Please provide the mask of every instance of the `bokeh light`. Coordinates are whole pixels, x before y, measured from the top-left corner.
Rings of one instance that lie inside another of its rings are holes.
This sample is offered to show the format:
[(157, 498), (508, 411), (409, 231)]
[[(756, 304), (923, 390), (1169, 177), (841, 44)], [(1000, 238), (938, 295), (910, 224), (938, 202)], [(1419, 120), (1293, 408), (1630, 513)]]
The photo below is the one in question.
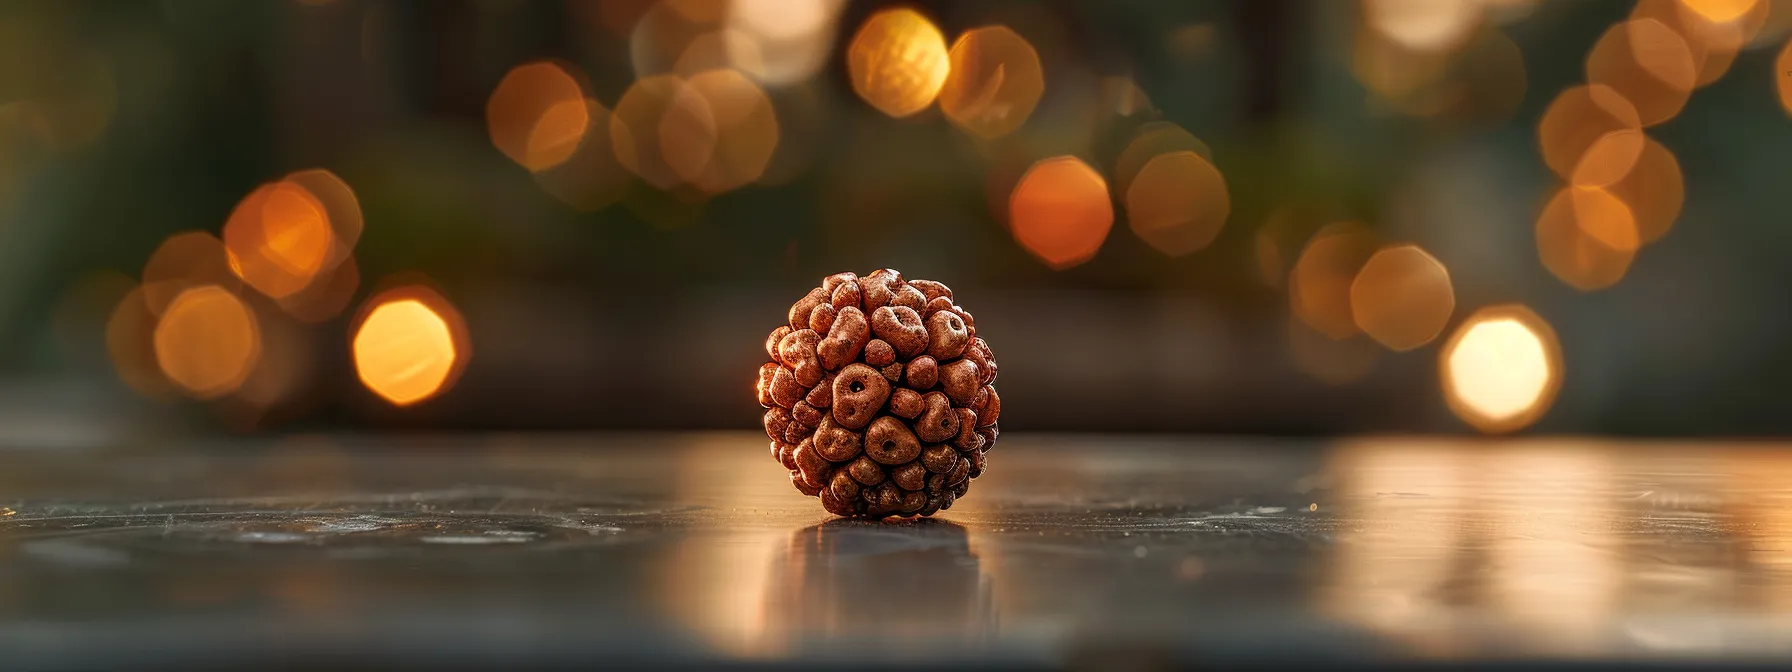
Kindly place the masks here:
[(1382, 248), (1368, 259), (1350, 286), (1350, 304), (1356, 326), (1373, 339), (1394, 351), (1407, 351), (1423, 346), (1437, 337), (1447, 324), (1455, 305), (1454, 291), (1447, 269), (1434, 257), (1416, 245), (1404, 244)]
[(240, 283), (230, 264), (223, 242), (210, 234), (200, 231), (187, 231), (172, 235), (163, 241), (150, 256), (143, 268), (141, 291), (145, 305), (152, 315), (161, 315), (176, 296), (191, 288), (211, 284), (223, 286), (234, 290)]
[(335, 173), (325, 169), (310, 169), (295, 172), (283, 177), (284, 181), (298, 186), (311, 196), (320, 207), (331, 232), (331, 246), (322, 269), (327, 272), (349, 259), (363, 232), (364, 222), (358, 198), (351, 187)]
[(259, 360), (261, 348), (259, 330), (255, 316), (239, 297), (224, 288), (214, 285), (206, 285), (185, 290), (168, 305), (154, 329), (154, 349), (159, 367), (165, 377), (195, 398), (210, 399), (235, 391), (249, 375)]
[(1161, 155), (1182, 151), (1193, 152), (1209, 162), (1213, 160), (1212, 152), (1208, 145), (1180, 126), (1168, 121), (1152, 121), (1140, 125), (1132, 131), (1129, 141), (1114, 161), (1113, 178), (1115, 194), (1125, 195), (1130, 191), (1132, 181), (1149, 162)]
[(1061, 270), (1086, 262), (1097, 254), (1112, 226), (1114, 215), (1106, 183), (1095, 170), (1078, 158), (1071, 156), (1060, 156), (1037, 161), (1025, 172), (1016, 184), (1008, 201), (1009, 225), (1016, 240), (1022, 247), (1054, 269)]
[(1697, 68), (1693, 54), (1682, 37), (1666, 25), (1654, 19), (1634, 19), (1617, 24), (1605, 32), (1588, 55), (1586, 63), (1587, 82), (1607, 86), (1634, 106), (1642, 126), (1659, 124), (1677, 115), (1689, 99), (1697, 78)]
[(1639, 160), (1648, 139), (1643, 131), (1635, 129), (1623, 129), (1605, 134), (1589, 146), (1577, 162), (1569, 179), (1570, 183), (1577, 186), (1598, 187), (1608, 187), (1630, 174)]
[(942, 32), (927, 18), (909, 7), (879, 11), (867, 19), (853, 38), (847, 50), (848, 71), (854, 91), (870, 105), (889, 116), (899, 118), (911, 116), (927, 108), (939, 94), (951, 69), (951, 62)]
[(1481, 16), (1481, 3), (1475, 0), (1363, 0), (1363, 18), (1366, 24), (1378, 32), (1408, 48), (1423, 51), (1443, 51), (1462, 43), (1479, 23)]
[(725, 192), (754, 182), (764, 174), (779, 144), (780, 126), (771, 101), (760, 87), (739, 71), (728, 69), (704, 72), (691, 77), (688, 83), (704, 100), (712, 115), (715, 139), (711, 157), (696, 174), (679, 176), (708, 193)]
[(1533, 424), (1551, 407), (1561, 383), (1562, 363), (1555, 331), (1527, 307), (1512, 304), (1481, 309), (1464, 321), (1439, 353), (1439, 369), (1444, 396), (1450, 409), (1461, 419), (1485, 433), (1505, 433)]
[[(714, 38), (727, 9), (727, 0), (682, 0), (678, 2), (654, 0), (630, 25), (628, 45), (630, 58), (636, 79), (676, 72), (678, 61), (690, 55), (694, 44), (708, 35)], [(705, 48), (713, 54), (720, 57), (721, 42), (717, 41)]]
[(836, 37), (838, 18), (845, 0), (732, 0), (726, 20), (727, 30), (722, 33), (724, 46), (734, 67), (742, 70), (767, 86), (788, 86), (808, 80), (825, 64)]
[(1545, 207), (1537, 220), (1535, 231), (1539, 256), (1546, 269), (1567, 284), (1582, 291), (1593, 291), (1614, 285), (1627, 273), (1641, 241), (1628, 206), (1602, 188), (1569, 186), (1558, 191)]
[(633, 175), (618, 162), (613, 148), (611, 135), (612, 113), (595, 100), (585, 99), (590, 126), (584, 140), (564, 163), (534, 174), (537, 184), (547, 193), (573, 209), (582, 212), (593, 212), (620, 201), (633, 183)]
[(1004, 136), (1020, 128), (1030, 116), (1044, 92), (1044, 75), (1037, 52), (1025, 38), (1006, 26), (989, 26), (968, 31), (959, 36), (949, 51), (950, 71), (939, 94), (940, 109), (952, 123), (971, 134), (988, 139)]
[(1613, 131), (1641, 129), (1642, 122), (1635, 107), (1617, 91), (1607, 86), (1595, 84), (1573, 87), (1563, 91), (1548, 106), (1538, 128), (1539, 143), (1545, 162), (1558, 176), (1569, 179), (1589, 147)]
[(1705, 20), (1719, 23), (1732, 21), (1740, 18), (1763, 0), (1680, 0), (1681, 4), (1695, 13)]
[(1358, 333), (1350, 298), (1351, 286), (1363, 265), (1376, 250), (1376, 237), (1369, 230), (1354, 222), (1336, 222), (1321, 228), (1307, 243), (1289, 275), (1290, 306), (1295, 315), (1319, 333), (1334, 340), (1342, 340)]
[(1146, 163), (1133, 179), (1124, 194), (1124, 201), (1130, 226), (1136, 235), (1162, 253), (1172, 256), (1185, 255), (1207, 247), (1217, 237), (1230, 214), (1231, 206), (1227, 185), (1222, 175), (1207, 159), (1192, 151), (1179, 151), (1157, 156)]
[(115, 371), (120, 379), (140, 395), (152, 399), (161, 399), (173, 395), (173, 390), (157, 365), (154, 339), (157, 317), (150, 309), (142, 286), (131, 289), (114, 307), (106, 324), (106, 346)]
[(716, 148), (716, 120), (703, 94), (681, 77), (667, 74), (637, 80), (623, 95), (610, 119), (609, 133), (614, 155), (618, 163), (654, 187), (666, 191), (687, 182), (684, 175), (700, 175), (712, 158)]
[(1792, 115), (1792, 76), (1788, 76), (1784, 73), (1792, 72), (1792, 40), (1788, 40), (1785, 46), (1780, 50), (1771, 73), (1770, 74), (1774, 79), (1779, 101), (1783, 109), (1788, 115)]
[[(1691, 51), (1697, 72), (1695, 87), (1701, 87), (1710, 84), (1723, 76), (1733, 64), (1741, 49), (1749, 43), (1767, 22), (1769, 3), (1758, 0), (1734, 4), (1725, 0), (1695, 3), (1684, 0), (1639, 0), (1631, 12), (1632, 19), (1652, 19), (1660, 22), (1681, 36)], [(1713, 19), (1712, 16), (1726, 16), (1733, 12), (1740, 12), (1730, 19)]]
[(409, 406), (439, 395), (451, 388), (471, 355), (465, 324), (458, 312), (439, 294), (420, 285), (409, 285), (381, 293), (367, 301), (353, 331), (351, 350), (358, 378), (367, 389), (394, 405)]
[[(1681, 212), (1684, 200), (1684, 182), (1679, 163), (1672, 152), (1652, 138), (1644, 138), (1635, 160), (1628, 171), (1605, 189), (1628, 206), (1639, 241), (1645, 244), (1659, 240), (1670, 231)], [(1616, 239), (1620, 241), (1624, 239), (1621, 233)]]
[(533, 172), (540, 172), (566, 162), (584, 139), (591, 120), (584, 100), (588, 97), (582, 84), (563, 64), (551, 61), (538, 61), (516, 66), (502, 78), (489, 97), (486, 106), (486, 118), (489, 135), (495, 147), (516, 163)]
[(338, 247), (324, 207), (304, 186), (283, 180), (263, 185), (242, 200), (225, 224), (223, 240), (233, 268), (245, 282), (268, 297), (278, 299), (302, 291), (326, 266)]

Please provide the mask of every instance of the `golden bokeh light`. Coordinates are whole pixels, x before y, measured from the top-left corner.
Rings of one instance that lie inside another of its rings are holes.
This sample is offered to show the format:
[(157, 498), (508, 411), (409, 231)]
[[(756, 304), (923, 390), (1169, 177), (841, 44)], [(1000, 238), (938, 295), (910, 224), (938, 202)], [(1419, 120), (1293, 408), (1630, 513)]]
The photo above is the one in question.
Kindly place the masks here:
[(1605, 32), (1588, 55), (1586, 63), (1587, 81), (1592, 84), (1608, 86), (1634, 106), (1642, 126), (1656, 125), (1676, 116), (1688, 101), (1697, 79), (1697, 66), (1692, 52), (1682, 37), (1662, 22), (1652, 19), (1634, 19), (1617, 24)]
[[(1644, 244), (1654, 242), (1668, 233), (1680, 214), (1684, 200), (1684, 183), (1679, 163), (1671, 151), (1652, 138), (1644, 138), (1636, 159), (1628, 171), (1605, 189), (1627, 205), (1635, 227), (1638, 239)], [(1621, 234), (1613, 240), (1625, 240)]]
[(1060, 156), (1037, 161), (1019, 178), (1008, 200), (1008, 220), (1013, 236), (1022, 247), (1054, 269), (1061, 270), (1087, 262), (1098, 253), (1112, 226), (1114, 215), (1106, 183), (1096, 171), (1081, 160), (1072, 156)]
[(1404, 115), (1416, 117), (1439, 117), (1485, 123), (1497, 123), (1507, 121), (1523, 98), (1527, 85), (1523, 53), (1505, 33), (1493, 28), (1479, 29), (1465, 45), (1451, 51), (1427, 51), (1410, 48), (1366, 27), (1357, 31), (1351, 62), (1352, 74), (1373, 95), (1371, 102)]
[(1537, 220), (1535, 232), (1539, 256), (1545, 268), (1562, 281), (1581, 291), (1593, 291), (1614, 285), (1626, 274), (1640, 244), (1640, 237), (1628, 206), (1602, 188), (1570, 186), (1562, 189), (1550, 200)]
[(1464, 321), (1440, 351), (1439, 366), (1442, 388), (1448, 406), (1456, 416), (1484, 433), (1504, 433), (1527, 427), (1545, 414), (1553, 403), (1562, 380), (1562, 361), (1556, 335), (1548, 323), (1524, 306), (1511, 304), (1480, 309)]
[(779, 144), (780, 127), (771, 101), (757, 84), (739, 71), (728, 69), (704, 72), (691, 77), (688, 83), (703, 99), (712, 114), (715, 138), (711, 157), (697, 173), (679, 176), (708, 193), (720, 193), (753, 183), (764, 174)]
[(859, 97), (886, 115), (896, 118), (911, 116), (927, 108), (940, 93), (952, 67), (943, 35), (929, 19), (913, 9), (897, 8), (878, 12), (866, 19), (847, 47), (847, 65), (853, 89)]
[(1333, 340), (1342, 340), (1359, 333), (1351, 307), (1351, 287), (1359, 271), (1377, 248), (1375, 235), (1359, 224), (1352, 222), (1338, 222), (1327, 225), (1314, 234), (1302, 251), (1289, 276), (1290, 306), (1296, 316), (1319, 333)]
[(673, 65), (672, 72), (684, 77), (711, 70), (732, 68), (751, 73), (763, 71), (763, 60), (758, 50), (758, 42), (729, 34), (735, 29), (729, 28), (705, 33), (694, 38), (685, 48)]
[(442, 296), (421, 286), (413, 285), (383, 292), (367, 301), (353, 331), (351, 350), (358, 378), (367, 389), (394, 405), (409, 406), (439, 395), (452, 387), (471, 354), (464, 321)]
[(326, 169), (310, 169), (291, 173), (282, 179), (287, 182), (298, 186), (311, 196), (321, 208), (331, 233), (331, 247), (322, 270), (330, 271), (350, 257), (363, 232), (364, 222), (358, 199), (352, 188), (336, 174)]
[(211, 284), (223, 286), (234, 290), (240, 283), (230, 264), (223, 241), (203, 231), (188, 231), (174, 234), (163, 241), (150, 256), (143, 269), (141, 291), (147, 309), (154, 315), (161, 315), (176, 296), (193, 287)]
[(1596, 187), (1608, 187), (1629, 175), (1639, 161), (1648, 138), (1640, 129), (1624, 129), (1605, 134), (1591, 145), (1577, 162), (1569, 179), (1570, 183), (1577, 186)]
[(567, 161), (583, 140), (590, 121), (584, 101), (588, 96), (583, 85), (563, 64), (552, 61), (535, 61), (512, 68), (492, 91), (486, 106), (486, 120), (489, 135), (495, 147), (514, 162), (533, 172), (541, 172)]
[[(1766, 24), (1769, 12), (1769, 3), (1759, 1), (1733, 4), (1725, 1), (1695, 4), (1684, 0), (1639, 0), (1631, 14), (1632, 19), (1652, 19), (1660, 22), (1682, 37), (1690, 49), (1697, 72), (1695, 87), (1701, 87), (1710, 84), (1723, 76), (1733, 64), (1738, 54)], [(1725, 16), (1732, 12), (1740, 12), (1730, 19), (1713, 19), (1712, 16)]]
[(1191, 151), (1178, 151), (1154, 157), (1137, 173), (1124, 193), (1124, 201), (1130, 226), (1136, 235), (1156, 249), (1169, 256), (1182, 256), (1205, 248), (1218, 236), (1232, 210), (1226, 180), (1207, 159)]
[(1351, 284), (1349, 292), (1351, 309), (1356, 326), (1371, 338), (1393, 351), (1408, 351), (1423, 346), (1437, 337), (1447, 324), (1455, 306), (1454, 290), (1447, 270), (1438, 260), (1417, 245), (1404, 244), (1382, 248), (1370, 257)]
[(165, 377), (195, 398), (210, 399), (235, 391), (250, 374), (259, 360), (261, 349), (259, 328), (253, 312), (233, 293), (214, 284), (189, 289), (178, 295), (167, 307), (154, 329), (154, 350), (159, 367)]
[(711, 160), (716, 148), (716, 121), (704, 95), (684, 79), (675, 75), (659, 75), (638, 80), (624, 93), (610, 119), (609, 132), (613, 153), (619, 164), (649, 184), (661, 190), (668, 190), (687, 182), (686, 175), (700, 175)]
[(1539, 143), (1545, 162), (1559, 177), (1570, 178), (1583, 156), (1593, 144), (1613, 131), (1641, 129), (1642, 121), (1635, 107), (1617, 91), (1608, 86), (1595, 84), (1573, 87), (1563, 91), (1548, 106), (1538, 128)]
[[(687, 0), (683, 2), (669, 2), (665, 0), (655, 0), (631, 23), (627, 34), (630, 62), (637, 79), (676, 71), (677, 62), (691, 54), (694, 43), (718, 31), (727, 8), (727, 0)], [(710, 46), (699, 47), (700, 52), (705, 50), (717, 55), (720, 41)], [(619, 0), (601, 0), (601, 4), (621, 4)]]
[(940, 109), (953, 124), (976, 136), (991, 139), (1006, 135), (1020, 128), (1031, 115), (1044, 92), (1043, 70), (1036, 50), (1025, 38), (1006, 26), (989, 26), (968, 31), (959, 36), (949, 51), (949, 73), (939, 94)]
[(1787, 76), (1783, 73), (1792, 72), (1792, 40), (1788, 40), (1786, 44), (1779, 52), (1771, 74), (1774, 79), (1779, 101), (1783, 109), (1788, 115), (1792, 115), (1792, 76)]
[(1415, 49), (1393, 39), (1381, 32), (1366, 26), (1356, 31), (1351, 54), (1351, 70), (1356, 79), (1379, 101), (1403, 114), (1423, 117), (1440, 113), (1449, 103), (1449, 85), (1452, 80), (1446, 76), (1454, 55), (1447, 51)]
[(1192, 152), (1209, 162), (1213, 161), (1212, 151), (1206, 144), (1178, 125), (1167, 121), (1152, 121), (1140, 125), (1133, 131), (1127, 144), (1115, 160), (1113, 173), (1115, 194), (1125, 195), (1130, 191), (1132, 182), (1148, 162), (1161, 155), (1184, 151)]
[(172, 395), (173, 391), (157, 364), (154, 337), (158, 317), (151, 311), (142, 286), (130, 290), (114, 307), (106, 324), (106, 346), (115, 371), (120, 379), (140, 395), (152, 399), (161, 399)]
[(263, 185), (244, 198), (230, 216), (224, 227), (223, 240), (231, 267), (248, 284), (270, 298), (278, 299), (302, 291), (326, 266), (339, 248), (323, 204), (304, 187), (294, 182), (283, 180)]
[(618, 202), (624, 197), (633, 181), (633, 175), (619, 163), (613, 150), (611, 133), (612, 113), (595, 100), (585, 99), (590, 127), (584, 140), (566, 162), (534, 175), (536, 182), (544, 191), (577, 211), (593, 212)]
[[(723, 33), (724, 46), (734, 67), (742, 70), (767, 86), (788, 86), (809, 80), (825, 63), (836, 36), (838, 16), (844, 5), (843, 0), (732, 0), (725, 23), (729, 29)], [(745, 67), (754, 62), (756, 67)]]
[(1705, 20), (1719, 23), (1732, 21), (1740, 18), (1763, 0), (1680, 0), (1681, 4), (1698, 15)]
[(1474, 0), (1363, 0), (1363, 20), (1369, 27), (1408, 48), (1421, 51), (1443, 51), (1461, 44), (1479, 23), (1481, 18), (1481, 3)]

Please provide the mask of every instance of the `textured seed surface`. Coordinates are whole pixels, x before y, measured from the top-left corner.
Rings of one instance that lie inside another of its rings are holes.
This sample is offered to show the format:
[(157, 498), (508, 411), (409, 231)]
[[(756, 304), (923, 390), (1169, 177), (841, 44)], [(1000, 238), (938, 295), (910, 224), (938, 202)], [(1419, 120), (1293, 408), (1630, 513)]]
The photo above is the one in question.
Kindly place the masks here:
[(944, 283), (908, 279), (890, 268), (860, 276), (850, 272), (829, 275), (790, 306), (784, 322), (769, 332), (765, 345), (768, 361), (759, 368), (754, 394), (766, 410), (763, 420), (772, 459), (789, 472), (794, 488), (804, 495), (818, 497), (825, 511), (847, 517), (929, 516), (949, 508), (987, 468), (986, 454), (999, 434), (1000, 399), (993, 388), (997, 367), (987, 341), (979, 337), (975, 320)]

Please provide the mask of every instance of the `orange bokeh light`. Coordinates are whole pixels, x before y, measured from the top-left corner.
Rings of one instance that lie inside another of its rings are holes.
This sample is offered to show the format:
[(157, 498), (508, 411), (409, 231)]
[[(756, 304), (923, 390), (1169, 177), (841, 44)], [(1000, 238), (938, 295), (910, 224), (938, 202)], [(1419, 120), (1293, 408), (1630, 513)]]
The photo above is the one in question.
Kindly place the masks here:
[(513, 161), (532, 172), (540, 172), (561, 164), (571, 157), (583, 140), (590, 125), (589, 114), (584, 102), (587, 97), (584, 86), (563, 64), (551, 61), (537, 61), (516, 66), (503, 77), (487, 99), (486, 112), (488, 132), (495, 147)]
[(534, 174), (537, 184), (547, 193), (576, 210), (583, 212), (597, 211), (621, 200), (633, 182), (633, 175), (618, 162), (613, 149), (611, 133), (612, 113), (595, 100), (585, 99), (590, 127), (584, 140), (566, 161), (554, 167)]
[(328, 265), (339, 248), (324, 206), (309, 190), (295, 182), (284, 180), (263, 185), (252, 192), (234, 210), (225, 225), (223, 239), (228, 254), (227, 263), (245, 282), (270, 298), (279, 299), (301, 291)]
[(1532, 424), (1550, 408), (1560, 387), (1562, 374), (1561, 354), (1554, 330), (1530, 309), (1513, 304), (1482, 309), (1466, 319), (1439, 353), (1439, 371), (1446, 402), (1455, 415), (1484, 433), (1508, 433)]
[(1783, 73), (1792, 72), (1792, 40), (1788, 40), (1786, 44), (1780, 51), (1777, 57), (1771, 74), (1774, 79), (1779, 101), (1783, 109), (1788, 115), (1792, 115), (1792, 76), (1787, 76)]
[(421, 286), (411, 285), (381, 293), (367, 301), (353, 331), (351, 350), (358, 378), (367, 389), (394, 405), (410, 406), (439, 395), (452, 387), (470, 356), (470, 344), (463, 319), (441, 295)]
[(106, 324), (106, 344), (114, 369), (121, 380), (138, 393), (148, 398), (159, 399), (169, 396), (173, 391), (157, 364), (154, 339), (157, 317), (150, 309), (143, 287), (137, 287), (130, 290), (114, 307)]
[(1209, 162), (1213, 161), (1212, 152), (1208, 145), (1180, 126), (1168, 121), (1154, 121), (1142, 124), (1132, 131), (1129, 141), (1114, 161), (1113, 182), (1115, 193), (1123, 195), (1130, 191), (1132, 182), (1148, 162), (1161, 155), (1182, 151), (1192, 152)]
[(1295, 315), (1315, 330), (1333, 340), (1343, 340), (1359, 332), (1351, 309), (1350, 289), (1359, 271), (1376, 249), (1376, 240), (1373, 233), (1355, 222), (1339, 222), (1327, 225), (1314, 234), (1302, 251), (1289, 276), (1290, 305)]
[(165, 377), (196, 398), (210, 399), (235, 391), (252, 372), (260, 357), (260, 333), (254, 313), (233, 293), (214, 284), (189, 289), (178, 295), (167, 307), (154, 329), (154, 348), (157, 363)]
[(1481, 18), (1481, 2), (1470, 0), (1363, 0), (1363, 20), (1371, 28), (1410, 49), (1425, 51), (1443, 51), (1461, 44), (1479, 23)]
[(1652, 138), (1645, 138), (1634, 163), (1626, 173), (1605, 189), (1628, 205), (1640, 243), (1652, 243), (1667, 234), (1679, 216), (1684, 202), (1684, 181), (1678, 162), (1671, 151)]
[(848, 70), (854, 91), (870, 105), (889, 116), (899, 118), (911, 116), (927, 108), (940, 93), (952, 67), (942, 32), (929, 19), (913, 9), (897, 8), (878, 12), (867, 19), (852, 39), (847, 51)]
[(1178, 151), (1157, 156), (1146, 163), (1131, 181), (1123, 196), (1129, 223), (1135, 234), (1154, 248), (1169, 256), (1181, 256), (1206, 248), (1217, 237), (1231, 212), (1230, 196), (1224, 177), (1207, 159), (1192, 151)]
[(163, 241), (150, 256), (143, 269), (141, 292), (147, 309), (154, 315), (161, 315), (174, 298), (188, 289), (203, 285), (214, 284), (234, 289), (239, 283), (222, 241), (208, 233), (197, 231), (188, 231), (172, 235)]
[(1386, 247), (1376, 252), (1363, 266), (1349, 287), (1350, 303), (1355, 324), (1366, 334), (1391, 350), (1406, 351), (1421, 347), (1436, 338), (1447, 324), (1455, 305), (1454, 291), (1448, 272), (1438, 260), (1416, 245), (1406, 244)]
[(940, 109), (953, 124), (976, 136), (991, 139), (1006, 135), (1020, 128), (1030, 116), (1045, 91), (1043, 72), (1037, 52), (1025, 38), (1006, 26), (989, 26), (969, 31), (959, 36), (949, 51), (950, 71), (939, 94)]
[(1588, 149), (1606, 135), (1615, 131), (1641, 129), (1642, 121), (1635, 107), (1617, 91), (1607, 86), (1595, 84), (1569, 88), (1557, 96), (1547, 108), (1538, 128), (1539, 143), (1546, 165), (1559, 176), (1570, 178)]
[(738, 188), (754, 182), (764, 174), (779, 144), (780, 128), (772, 103), (761, 88), (741, 72), (729, 69), (703, 72), (690, 78), (688, 83), (706, 102), (714, 123), (714, 149), (698, 173), (680, 176), (704, 191), (714, 194)]
[(1547, 204), (1537, 220), (1535, 231), (1539, 256), (1545, 268), (1562, 281), (1582, 291), (1602, 289), (1617, 283), (1627, 272), (1640, 243), (1640, 237), (1628, 206), (1604, 189), (1572, 186), (1560, 190)]
[(699, 176), (712, 159), (716, 148), (716, 121), (707, 101), (699, 90), (681, 77), (667, 74), (637, 80), (623, 95), (610, 118), (609, 133), (614, 155), (618, 163), (651, 185), (663, 191), (687, 183), (686, 175)]
[(1635, 107), (1641, 126), (1652, 126), (1668, 120), (1677, 115), (1689, 99), (1697, 78), (1697, 66), (1692, 52), (1682, 37), (1666, 25), (1654, 19), (1634, 19), (1616, 25), (1606, 31), (1592, 49), (1586, 60), (1586, 75), (1589, 83), (1610, 87)]
[(1037, 161), (1020, 178), (1009, 198), (1009, 224), (1016, 241), (1025, 249), (1054, 269), (1062, 270), (1088, 261), (1097, 254), (1113, 224), (1114, 214), (1106, 183), (1095, 170), (1076, 157), (1060, 156)]

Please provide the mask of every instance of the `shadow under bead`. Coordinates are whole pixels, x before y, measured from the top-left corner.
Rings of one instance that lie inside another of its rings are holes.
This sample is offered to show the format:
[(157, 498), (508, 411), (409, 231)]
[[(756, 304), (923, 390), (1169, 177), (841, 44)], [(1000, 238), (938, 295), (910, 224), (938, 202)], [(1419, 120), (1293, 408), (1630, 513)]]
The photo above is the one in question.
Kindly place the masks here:
[(773, 457), (788, 472), (798, 493), (819, 498), (824, 509), (839, 516), (877, 519), (893, 516), (928, 516), (950, 507), (987, 468), (986, 454), (996, 441), (1000, 402), (993, 386), (996, 370), (993, 352), (977, 331), (975, 321), (945, 284), (929, 280), (906, 280), (894, 269), (881, 269), (863, 277), (850, 272), (831, 275), (792, 304), (785, 321), (766, 337), (767, 362), (760, 367), (756, 388)]

